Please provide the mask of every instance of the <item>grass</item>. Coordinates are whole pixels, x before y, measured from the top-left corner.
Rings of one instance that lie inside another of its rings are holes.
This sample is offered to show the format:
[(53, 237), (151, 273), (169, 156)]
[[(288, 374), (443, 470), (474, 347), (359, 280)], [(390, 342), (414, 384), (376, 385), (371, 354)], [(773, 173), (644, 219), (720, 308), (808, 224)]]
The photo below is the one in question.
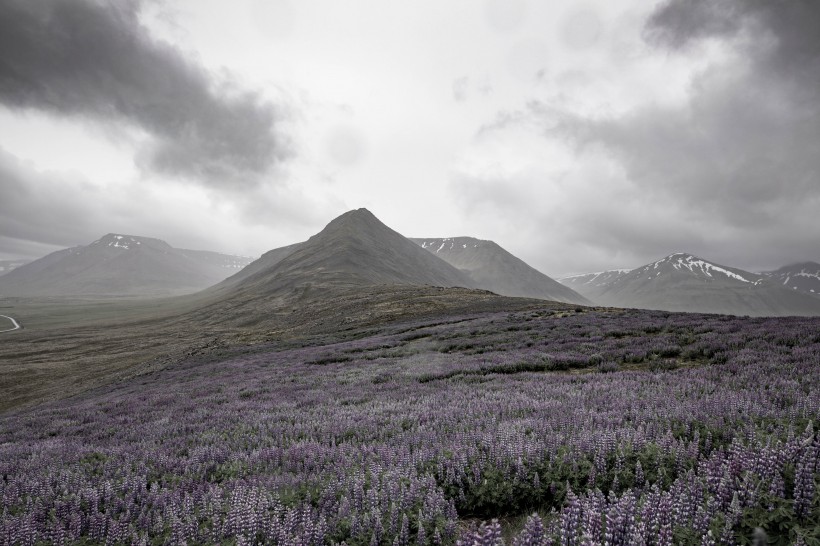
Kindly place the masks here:
[(392, 324), (404, 324), (403, 329), (415, 328), (406, 321), (421, 319), (443, 324), (464, 313), (539, 308), (547, 310), (568, 307), (558, 303), (502, 297), (483, 291), (412, 286), (386, 287), (317, 290), (313, 298), (301, 299), (297, 302), (275, 298), (268, 299), (239, 295), (223, 301), (221, 294), (207, 292), (188, 296), (157, 299), (0, 298), (0, 312), (18, 320), (23, 329), (0, 334), (0, 413), (72, 396), (100, 386), (153, 373), (183, 359), (193, 357), (218, 359), (265, 349), (272, 343), (283, 348), (307, 345), (323, 345), (375, 334)]

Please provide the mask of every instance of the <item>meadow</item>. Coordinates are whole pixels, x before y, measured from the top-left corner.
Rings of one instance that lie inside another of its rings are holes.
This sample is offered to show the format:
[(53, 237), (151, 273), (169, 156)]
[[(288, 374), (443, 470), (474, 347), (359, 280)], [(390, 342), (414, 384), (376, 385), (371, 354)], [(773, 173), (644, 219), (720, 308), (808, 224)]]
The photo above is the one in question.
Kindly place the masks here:
[(272, 344), (192, 357), (176, 365), (62, 401), (0, 416), (0, 544), (276, 544), (665, 545), (750, 544), (756, 527), (764, 528), (772, 544), (820, 544), (820, 434), (820, 319), (752, 317), (579, 309), (466, 314), (446, 319), (403, 322), (359, 339), (285, 348)]

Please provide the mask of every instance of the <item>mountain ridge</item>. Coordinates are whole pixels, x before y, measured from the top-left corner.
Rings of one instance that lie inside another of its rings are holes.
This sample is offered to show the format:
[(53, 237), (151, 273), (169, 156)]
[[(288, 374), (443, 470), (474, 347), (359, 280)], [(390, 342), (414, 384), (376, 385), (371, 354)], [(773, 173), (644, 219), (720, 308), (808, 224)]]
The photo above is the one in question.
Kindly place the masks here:
[(466, 273), (478, 288), (485, 289), (501, 295), (513, 297), (524, 297), (586, 305), (592, 305), (588, 299), (537, 270), (493, 241), (466, 236), (442, 238), (409, 238), (416, 244)]
[(599, 285), (587, 285), (578, 289), (597, 304), (618, 307), (629, 307), (680, 312), (699, 312), (759, 316), (820, 315), (820, 300), (779, 286), (765, 276), (706, 260), (685, 252), (677, 252), (658, 260), (634, 269)]
[(57, 251), (18, 268), (0, 277), (0, 294), (9, 296), (123, 296), (132, 297), (174, 295), (195, 292), (219, 282), (233, 272), (245, 266), (250, 258), (227, 255), (209, 251), (177, 249), (161, 239), (114, 233), (109, 233), (89, 244)]

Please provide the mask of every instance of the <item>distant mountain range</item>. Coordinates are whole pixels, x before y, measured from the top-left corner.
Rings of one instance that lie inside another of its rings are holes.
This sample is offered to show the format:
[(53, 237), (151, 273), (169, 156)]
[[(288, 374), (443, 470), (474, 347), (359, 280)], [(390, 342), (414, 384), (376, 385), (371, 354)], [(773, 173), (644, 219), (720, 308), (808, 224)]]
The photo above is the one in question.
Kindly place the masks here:
[(614, 270), (567, 277), (554, 281), (491, 241), (469, 237), (409, 239), (386, 226), (365, 208), (344, 213), (308, 240), (268, 251), (256, 260), (212, 252), (177, 249), (158, 239), (116, 234), (110, 234), (86, 246), (64, 249), (0, 275), (0, 296), (158, 296), (202, 292), (201, 296), (221, 309), (230, 308), (232, 316), (253, 315), (248, 307), (264, 300), (269, 311), (285, 301), (291, 311), (307, 301), (333, 304), (329, 290), (358, 290), (362, 288), (407, 286), (480, 289), (504, 296), (540, 299), (572, 304), (762, 316), (789, 315), (820, 315), (820, 264), (807, 261), (761, 275), (711, 262), (682, 252), (632, 270)]
[(61, 250), (21, 267), (0, 279), (0, 296), (149, 296), (190, 293), (210, 287), (206, 295), (240, 293), (245, 295), (280, 296), (320, 291), (328, 287), (385, 286), (405, 285), (483, 289), (502, 295), (544, 299), (577, 304), (590, 304), (587, 299), (534, 269), (493, 242), (471, 238), (410, 240), (386, 226), (365, 208), (342, 214), (309, 240), (268, 251), (256, 260), (210, 252), (175, 249), (162, 240), (127, 235), (109, 234), (87, 246)]
[(501, 295), (551, 300), (567, 303), (591, 305), (590, 301), (572, 289), (565, 286), (530, 266), (504, 249), (495, 242), (468, 237), (456, 237), (454, 238), (411, 238), (410, 240), (465, 273), (477, 287), (491, 291)]
[(675, 253), (660, 260), (629, 271), (619, 270), (562, 278), (561, 282), (598, 304), (610, 306), (666, 310), (671, 311), (698, 312), (761, 316), (796, 315), (820, 315), (820, 299), (794, 288), (786, 288), (791, 278), (789, 271), (799, 280), (798, 273), (806, 268), (778, 270), (777, 275), (786, 275), (784, 284), (776, 274), (761, 275), (714, 263), (686, 253)]
[(111, 233), (88, 245), (61, 250), (19, 267), (0, 278), (0, 295), (7, 296), (153, 296), (192, 293), (219, 282), (251, 262), (252, 258), (220, 254), (215, 252), (178, 249), (159, 239)]

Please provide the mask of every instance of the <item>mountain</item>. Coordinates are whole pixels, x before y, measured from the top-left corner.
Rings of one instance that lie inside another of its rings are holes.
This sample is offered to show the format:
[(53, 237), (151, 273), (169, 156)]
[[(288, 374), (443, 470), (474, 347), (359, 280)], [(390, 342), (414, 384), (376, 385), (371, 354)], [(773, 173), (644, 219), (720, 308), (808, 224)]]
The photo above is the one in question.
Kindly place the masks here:
[(368, 210), (362, 208), (345, 213), (332, 221), (320, 232), (304, 242), (270, 251), (248, 266), (247, 270), (237, 274), (214, 287), (214, 291), (234, 291), (261, 295), (282, 294), (296, 290), (313, 291), (329, 288), (377, 285), (426, 285), (446, 287), (474, 287), (469, 277), (444, 261), (432, 255), (382, 223)]
[(244, 267), (252, 259), (203, 251), (176, 249), (160, 239), (116, 234), (111, 233), (86, 246), (80, 246), (58, 251), (20, 267), (0, 278), (0, 294), (7, 296), (147, 296), (189, 293), (211, 286)]
[(635, 269), (598, 288), (591, 296), (596, 303), (618, 307), (628, 307), (674, 311), (715, 313), (760, 316), (804, 315), (820, 315), (820, 300), (783, 287), (764, 276), (710, 262), (686, 253), (676, 253), (660, 260)]
[(19, 267), (24, 265), (30, 262), (27, 260), (0, 260), (0, 276), (4, 275)]
[(245, 279), (274, 266), (303, 246), (306, 243), (302, 242), (289, 245), (271, 250), (265, 253), (259, 258), (248, 265), (230, 277), (224, 280), (218, 287), (222, 288), (239, 284)]
[(613, 269), (599, 272), (575, 275), (563, 277), (556, 280), (562, 284), (572, 289), (593, 301), (599, 292), (630, 272), (632, 270), (626, 269)]
[(494, 242), (470, 237), (457, 237), (453, 238), (411, 238), (410, 240), (451, 265), (465, 272), (477, 287), (507, 296), (524, 297), (587, 305), (592, 303), (581, 295), (533, 268)]
[(773, 272), (768, 272), (763, 274), (774, 282), (791, 289), (801, 292), (820, 296), (820, 264), (813, 262), (804, 262), (783, 267)]

